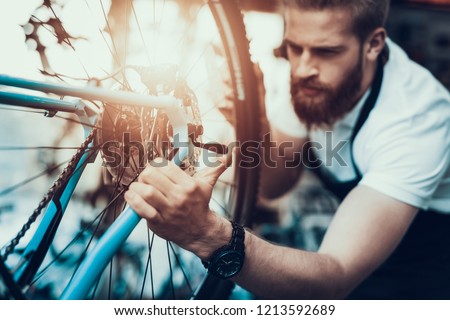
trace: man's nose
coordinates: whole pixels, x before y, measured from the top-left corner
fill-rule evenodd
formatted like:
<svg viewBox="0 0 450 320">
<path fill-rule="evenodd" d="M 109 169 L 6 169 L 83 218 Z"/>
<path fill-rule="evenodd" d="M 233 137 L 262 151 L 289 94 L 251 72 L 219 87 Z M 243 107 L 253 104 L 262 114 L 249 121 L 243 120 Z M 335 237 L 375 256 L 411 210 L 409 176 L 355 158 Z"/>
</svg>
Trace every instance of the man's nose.
<svg viewBox="0 0 450 320">
<path fill-rule="evenodd" d="M 297 78 L 304 79 L 313 77 L 318 76 L 319 72 L 319 71 L 317 67 L 311 54 L 305 51 L 306 52 L 303 52 L 299 58 L 295 67 L 294 74 Z"/>
</svg>

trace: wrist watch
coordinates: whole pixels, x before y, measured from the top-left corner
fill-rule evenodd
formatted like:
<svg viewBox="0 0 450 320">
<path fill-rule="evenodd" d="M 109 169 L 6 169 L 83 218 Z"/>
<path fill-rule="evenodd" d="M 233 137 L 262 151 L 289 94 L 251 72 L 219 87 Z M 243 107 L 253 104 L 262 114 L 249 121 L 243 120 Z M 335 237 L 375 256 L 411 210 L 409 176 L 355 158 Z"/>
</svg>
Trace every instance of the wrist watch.
<svg viewBox="0 0 450 320">
<path fill-rule="evenodd" d="M 207 261 L 202 261 L 203 264 L 208 271 L 208 273 L 220 279 L 227 279 L 232 277 L 239 273 L 244 263 L 245 253 L 245 247 L 244 243 L 245 237 L 245 232 L 243 227 L 235 222 L 231 221 L 233 228 L 232 236 L 229 243 L 218 249 L 213 253 Z"/>
</svg>

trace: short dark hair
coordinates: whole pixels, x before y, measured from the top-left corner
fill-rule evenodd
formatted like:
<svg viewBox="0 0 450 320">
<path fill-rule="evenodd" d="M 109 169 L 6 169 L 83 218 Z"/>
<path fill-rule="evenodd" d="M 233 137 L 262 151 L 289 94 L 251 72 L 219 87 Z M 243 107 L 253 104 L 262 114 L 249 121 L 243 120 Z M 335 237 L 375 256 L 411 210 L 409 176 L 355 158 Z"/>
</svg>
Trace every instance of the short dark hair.
<svg viewBox="0 0 450 320">
<path fill-rule="evenodd" d="M 308 9 L 315 9 L 317 10 L 341 8 L 350 10 L 353 18 L 353 31 L 361 41 L 364 41 L 372 31 L 379 27 L 385 27 L 386 22 L 389 12 L 390 0 L 284 0 L 285 7 L 286 6 Z"/>
</svg>

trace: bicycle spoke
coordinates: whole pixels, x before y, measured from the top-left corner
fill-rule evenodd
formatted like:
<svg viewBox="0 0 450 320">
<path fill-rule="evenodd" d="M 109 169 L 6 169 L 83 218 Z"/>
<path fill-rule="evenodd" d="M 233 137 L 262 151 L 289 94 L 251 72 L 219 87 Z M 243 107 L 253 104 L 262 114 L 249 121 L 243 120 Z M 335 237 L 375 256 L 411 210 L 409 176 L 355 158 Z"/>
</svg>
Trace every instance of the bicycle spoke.
<svg viewBox="0 0 450 320">
<path fill-rule="evenodd" d="M 193 18 L 192 17 L 188 25 L 183 33 L 181 37 L 176 43 L 176 44 L 172 49 L 170 52 L 177 52 L 177 51 L 183 42 L 187 39 L 188 35 L 194 24 L 196 20 L 196 19 L 202 10 L 202 9 L 206 7 L 206 3 L 203 3 L 198 9 Z"/>
<path fill-rule="evenodd" d="M 155 44 L 157 47 L 158 41 L 158 36 L 161 31 L 161 25 L 164 17 L 164 13 L 166 4 L 166 0 L 163 0 L 162 10 L 157 29 Z M 156 48 L 155 49 L 155 58 L 157 53 Z M 155 62 L 156 64 L 156 59 Z"/>
<path fill-rule="evenodd" d="M 95 125 L 71 118 L 65 117 L 59 115 L 55 115 L 54 118 L 65 120 L 68 122 L 70 122 L 83 125 L 83 126 L 93 128 L 100 129 L 104 130 L 104 129 Z M 46 111 L 36 111 L 24 108 L 6 108 L 0 107 L 0 111 L 4 110 L 5 111 L 13 111 L 20 112 L 37 114 L 46 115 Z"/>
<path fill-rule="evenodd" d="M 114 258 L 113 256 L 109 264 L 109 271 L 108 288 L 108 300 L 111 300 L 112 280 L 112 276 L 113 276 L 112 270 L 113 272 L 113 265 L 115 260 L 115 256 Z"/>
<path fill-rule="evenodd" d="M 203 50 L 202 52 L 194 63 L 188 70 L 187 74 L 183 77 L 186 79 L 188 79 L 191 73 L 204 56 L 209 48 L 212 44 L 212 40 Z"/>
<path fill-rule="evenodd" d="M 102 275 L 100 275 L 95 283 L 95 285 L 91 296 L 91 300 L 94 300 L 96 295 L 97 290 L 99 286 Z"/>
<path fill-rule="evenodd" d="M 152 65 L 152 60 L 149 53 L 148 46 L 144 38 L 144 36 L 142 30 L 141 25 L 137 16 L 136 11 L 132 0 L 131 3 L 131 7 L 135 21 L 136 21 L 139 33 L 142 43 L 143 44 L 147 60 L 149 65 Z"/>
<path fill-rule="evenodd" d="M 177 264 L 181 271 L 183 275 L 185 281 L 190 291 L 190 295 L 194 295 L 194 291 L 190 282 L 183 266 L 180 259 L 173 246 L 171 242 L 169 242 L 169 245 L 175 257 Z"/>
<path fill-rule="evenodd" d="M 64 41 L 71 47 L 77 58 L 77 59 L 86 75 L 89 78 L 91 78 L 85 66 L 76 54 L 76 52 L 75 48 L 72 44 L 69 37 L 68 38 L 68 34 L 63 25 L 60 19 L 56 14 L 56 13 L 50 3 L 50 1 L 48 7 L 50 9 L 63 32 L 65 36 Z M 59 40 L 59 36 L 55 37 Z"/>
<path fill-rule="evenodd" d="M 108 207 L 108 205 L 104 210 L 97 215 L 94 220 L 92 220 L 90 224 L 81 229 L 73 239 L 57 254 L 51 262 L 50 262 L 38 272 L 35 278 L 30 284 L 30 286 L 35 284 L 49 269 L 52 265 L 54 265 L 65 252 L 80 239 L 83 234 L 93 227 L 93 226 L 96 222 L 96 221 L 100 219 L 99 224 L 100 224 Z M 111 201 L 111 203 L 115 201 L 118 197 L 118 195 L 116 198 Z M 94 231 L 95 234 L 98 228 L 97 227 Z"/>
<path fill-rule="evenodd" d="M 156 0 L 153 0 L 153 46 L 155 58 L 154 60 L 156 64 L 157 48 L 157 43 L 156 39 L 157 35 L 157 31 L 155 27 L 156 25 Z"/>
<path fill-rule="evenodd" d="M 87 252 L 98 232 L 100 227 L 101 223 L 106 216 L 106 214 L 110 208 L 114 205 L 114 207 L 117 203 L 117 201 L 125 191 L 124 189 L 123 191 L 113 197 L 113 198 L 101 213 L 101 217 L 90 237 L 88 242 L 86 246 L 82 252 L 75 268 L 69 281 L 69 283 L 72 281 L 75 274 L 78 270 Z"/>
<path fill-rule="evenodd" d="M 55 115 L 55 118 L 59 118 L 60 119 L 68 121 L 66 122 L 71 122 L 76 124 L 80 124 L 86 127 L 92 128 L 95 129 L 99 129 L 103 131 L 105 131 L 105 129 L 101 127 L 84 122 L 74 119 L 61 116 Z"/>
<path fill-rule="evenodd" d="M 129 37 L 129 33 L 130 25 L 129 21 L 130 11 L 130 0 L 126 0 L 125 20 L 125 39 L 124 44 L 125 48 L 124 65 L 126 65 L 126 58 L 128 54 L 128 48 L 129 42 L 128 44 Z"/>
<path fill-rule="evenodd" d="M 118 67 L 122 69 L 122 65 L 121 61 L 115 42 L 113 38 L 113 33 L 108 19 L 105 10 L 104 5 L 102 0 L 100 0 L 100 3 L 103 14 L 107 27 L 108 31 L 111 36 L 111 40 L 113 48 L 113 49 L 112 53 Z M 125 80 L 125 76 L 122 70 L 122 75 Z"/>
<path fill-rule="evenodd" d="M 146 281 L 147 275 L 150 270 L 150 278 L 152 297 L 153 301 L 155 299 L 154 286 L 153 276 L 152 261 L 152 253 L 153 243 L 155 238 L 155 234 L 153 233 L 150 241 L 150 231 L 147 227 L 147 233 L 148 251 L 149 251 L 145 269 L 144 273 L 144 277 L 140 295 L 140 300 L 144 299 L 143 298 Z"/>
<path fill-rule="evenodd" d="M 98 29 L 99 33 L 103 40 L 106 46 L 112 57 L 115 57 L 113 49 L 110 46 L 103 32 L 99 27 Z M 92 11 L 93 11 L 91 7 L 87 1 L 88 0 L 84 0 L 85 3 L 87 8 L 88 8 L 92 15 L 92 17 L 94 17 L 92 13 Z M 119 71 L 122 72 L 122 70 Z"/>
<path fill-rule="evenodd" d="M 223 103 L 228 100 L 225 98 L 221 99 L 221 100 L 214 103 L 213 106 L 206 110 L 201 114 L 202 119 L 204 119 L 206 115 L 210 114 L 211 112 L 215 110 L 220 110 L 219 105 Z"/>
<path fill-rule="evenodd" d="M 171 288 L 172 298 L 174 301 L 176 298 L 175 293 L 175 289 L 173 279 L 173 272 L 171 260 L 169 246 L 169 241 L 166 241 L 167 251 L 168 260 L 170 273 L 170 284 Z"/>
<path fill-rule="evenodd" d="M 4 107 L 4 105 L 1 105 L 0 110 L 1 111 L 6 111 L 21 112 L 26 113 L 39 114 L 43 116 L 48 112 L 44 111 L 34 110 L 24 107 L 15 107 L 17 108 L 11 107 Z"/>
<path fill-rule="evenodd" d="M 210 80 L 207 76 L 205 79 L 200 81 L 200 83 L 192 90 L 195 92 L 202 88 L 208 84 L 209 84 Z M 219 70 L 222 70 L 223 68 L 226 64 L 227 63 L 223 62 L 221 64 L 217 66 L 218 71 Z"/>
<path fill-rule="evenodd" d="M 42 177 L 50 174 L 57 169 L 68 163 L 71 159 L 64 161 L 35 175 L 29 178 L 15 184 L 2 190 L 0 190 L 0 197 L 2 197 L 9 194 L 26 185 L 31 183 L 36 180 Z"/>
<path fill-rule="evenodd" d="M 41 150 L 77 150 L 80 148 L 78 147 L 65 147 L 45 146 L 28 147 L 22 146 L 7 146 L 1 147 L 0 145 L 0 151 L 22 151 Z"/>
</svg>

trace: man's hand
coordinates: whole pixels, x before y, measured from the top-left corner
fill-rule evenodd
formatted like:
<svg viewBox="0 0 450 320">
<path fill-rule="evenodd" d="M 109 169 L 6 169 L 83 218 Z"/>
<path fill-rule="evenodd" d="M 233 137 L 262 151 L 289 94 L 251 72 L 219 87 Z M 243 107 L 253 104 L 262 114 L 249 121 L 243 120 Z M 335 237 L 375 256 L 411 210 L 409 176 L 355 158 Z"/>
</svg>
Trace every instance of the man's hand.
<svg viewBox="0 0 450 320">
<path fill-rule="evenodd" d="M 125 199 L 134 210 L 143 218 L 147 220 L 148 226 L 155 234 L 167 240 L 172 241 L 182 247 L 197 254 L 201 258 L 207 258 L 214 250 L 228 242 L 231 232 L 229 224 L 226 220 L 212 213 L 209 208 L 209 204 L 213 188 L 219 177 L 226 169 L 232 156 L 225 158 L 219 159 L 216 167 L 207 168 L 201 171 L 192 178 L 174 164 L 163 159 L 157 159 L 141 173 L 137 182 L 131 184 L 129 189 L 125 194 Z"/>
</svg>

